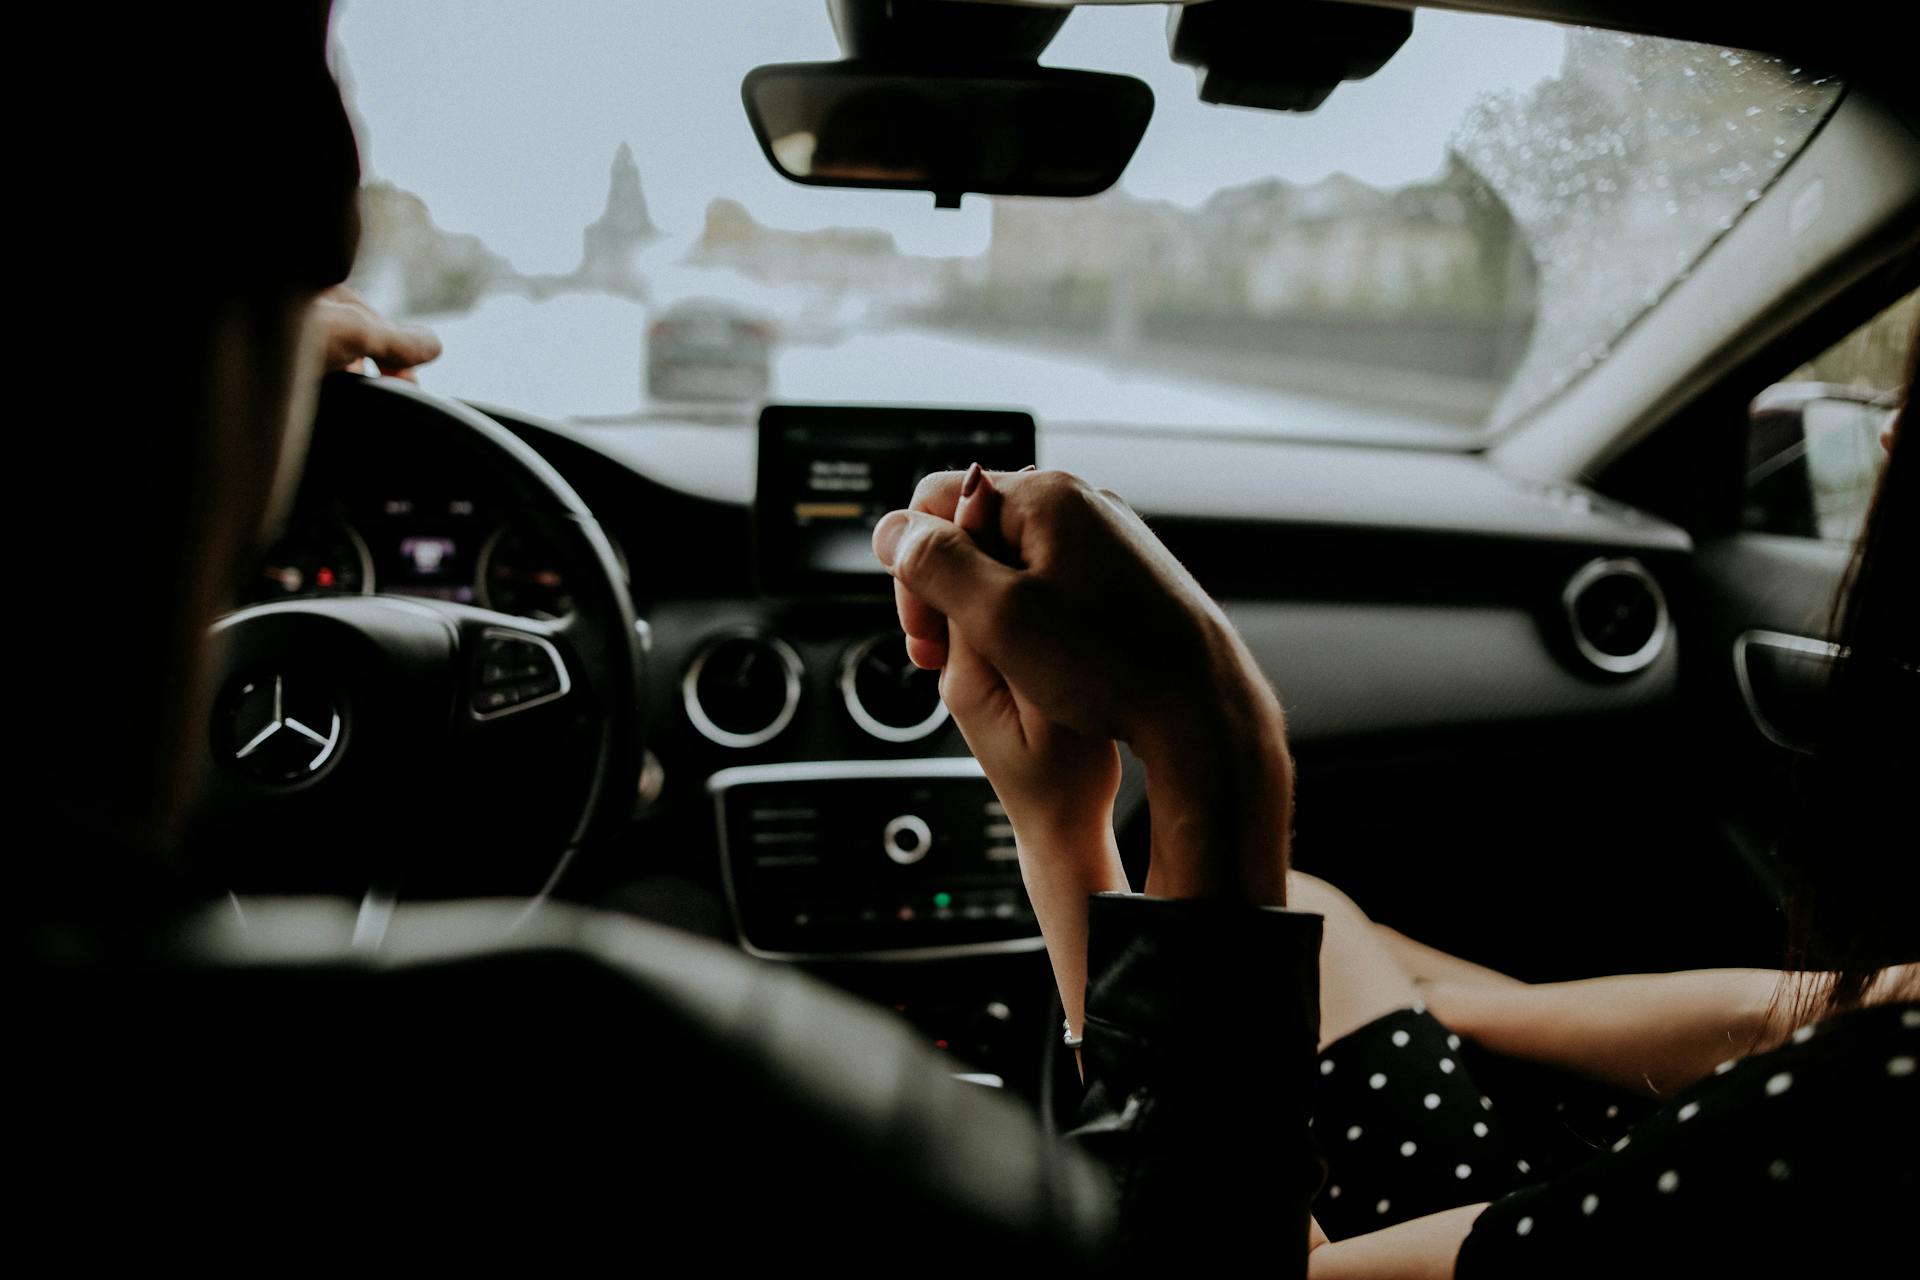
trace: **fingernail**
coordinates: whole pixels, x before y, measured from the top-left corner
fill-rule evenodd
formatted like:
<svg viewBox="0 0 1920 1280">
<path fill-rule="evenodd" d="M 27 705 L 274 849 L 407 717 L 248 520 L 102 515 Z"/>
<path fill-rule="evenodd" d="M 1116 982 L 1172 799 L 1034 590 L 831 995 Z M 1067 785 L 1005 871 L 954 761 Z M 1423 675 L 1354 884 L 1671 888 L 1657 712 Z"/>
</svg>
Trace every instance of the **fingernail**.
<svg viewBox="0 0 1920 1280">
<path fill-rule="evenodd" d="M 907 514 L 902 511 L 892 511 L 883 516 L 875 527 L 872 544 L 875 555 L 883 565 L 890 569 L 894 562 L 898 548 L 908 524 Z"/>
<path fill-rule="evenodd" d="M 1022 472 L 1031 472 L 1037 470 L 1037 464 L 1030 463 L 1019 469 Z"/>
<path fill-rule="evenodd" d="M 970 465 L 964 476 L 960 496 L 964 499 L 972 496 L 979 484 L 983 473 L 979 464 L 975 462 Z"/>
</svg>

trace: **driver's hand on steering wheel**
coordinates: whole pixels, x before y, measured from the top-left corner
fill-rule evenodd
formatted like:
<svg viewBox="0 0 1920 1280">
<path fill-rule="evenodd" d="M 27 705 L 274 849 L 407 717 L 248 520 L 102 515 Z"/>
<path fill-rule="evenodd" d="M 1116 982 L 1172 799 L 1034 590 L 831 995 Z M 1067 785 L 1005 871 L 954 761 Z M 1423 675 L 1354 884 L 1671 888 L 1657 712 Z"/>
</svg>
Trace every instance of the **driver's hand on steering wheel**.
<svg viewBox="0 0 1920 1280">
<path fill-rule="evenodd" d="M 415 368 L 440 356 L 443 344 L 431 331 L 419 326 L 395 324 L 384 317 L 346 285 L 335 285 L 319 295 L 312 305 L 312 317 L 323 333 L 326 372 L 360 369 L 362 361 L 371 361 L 380 374 L 413 380 Z"/>
</svg>

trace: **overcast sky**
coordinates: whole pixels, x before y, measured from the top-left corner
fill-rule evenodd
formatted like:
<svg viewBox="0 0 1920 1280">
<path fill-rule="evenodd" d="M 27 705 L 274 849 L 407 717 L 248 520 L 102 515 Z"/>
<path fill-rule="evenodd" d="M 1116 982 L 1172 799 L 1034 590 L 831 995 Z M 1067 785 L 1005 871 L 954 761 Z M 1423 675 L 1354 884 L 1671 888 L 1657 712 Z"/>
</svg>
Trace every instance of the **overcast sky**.
<svg viewBox="0 0 1920 1280">
<path fill-rule="evenodd" d="M 737 198 L 763 222 L 782 227 L 872 226 L 891 231 L 909 253 L 972 254 L 985 249 L 988 202 L 973 195 L 959 211 L 936 211 L 925 194 L 832 191 L 799 187 L 774 174 L 755 143 L 740 104 L 739 80 L 758 63 L 837 58 L 823 0 L 343 0 L 336 19 L 337 58 L 359 121 L 365 170 L 422 196 L 441 228 L 476 233 L 525 272 L 564 272 L 578 264 L 581 230 L 604 206 L 611 157 L 622 140 L 633 147 L 655 222 L 670 232 L 693 233 L 714 196 Z M 1221 187 L 1273 175 L 1308 183 L 1340 170 L 1382 187 L 1416 182 L 1439 171 L 1448 137 L 1474 95 L 1492 88 L 1524 88 L 1559 72 L 1564 33 L 1544 24 L 1434 12 L 1419 13 L 1413 38 L 1373 79 L 1341 87 L 1319 112 L 1304 118 L 1205 105 L 1196 99 L 1193 72 L 1167 58 L 1163 7 L 1082 8 L 1071 16 L 1043 59 L 1053 65 L 1123 72 L 1146 79 L 1158 99 L 1152 124 L 1121 185 L 1133 194 L 1196 204 Z"/>
</svg>

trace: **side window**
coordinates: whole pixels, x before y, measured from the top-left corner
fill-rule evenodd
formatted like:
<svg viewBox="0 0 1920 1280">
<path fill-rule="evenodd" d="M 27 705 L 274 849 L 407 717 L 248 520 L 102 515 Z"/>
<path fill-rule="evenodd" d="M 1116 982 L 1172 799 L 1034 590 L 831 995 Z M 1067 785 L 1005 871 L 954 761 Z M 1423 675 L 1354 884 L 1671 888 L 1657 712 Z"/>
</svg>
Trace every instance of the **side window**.
<svg viewBox="0 0 1920 1280">
<path fill-rule="evenodd" d="M 1754 530 L 1844 541 L 1856 537 L 1871 499 L 1883 454 L 1880 440 L 1906 392 L 1901 384 L 1920 306 L 1920 291 L 1916 289 L 1820 355 L 1760 393 L 1751 404 L 1744 524 Z"/>
</svg>

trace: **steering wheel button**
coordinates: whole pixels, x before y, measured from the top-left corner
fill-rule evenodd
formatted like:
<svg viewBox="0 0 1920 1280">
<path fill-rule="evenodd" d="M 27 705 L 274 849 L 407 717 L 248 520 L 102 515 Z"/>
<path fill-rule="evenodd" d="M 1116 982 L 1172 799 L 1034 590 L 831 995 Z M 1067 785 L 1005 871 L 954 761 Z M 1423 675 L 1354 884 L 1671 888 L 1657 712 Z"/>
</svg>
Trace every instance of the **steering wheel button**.
<svg viewBox="0 0 1920 1280">
<path fill-rule="evenodd" d="M 469 704 L 475 716 L 486 717 L 559 698 L 569 692 L 570 681 L 558 654 L 544 637 L 508 634 L 497 631 L 484 637 L 474 650 L 477 655 Z"/>
</svg>

